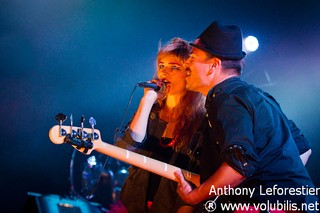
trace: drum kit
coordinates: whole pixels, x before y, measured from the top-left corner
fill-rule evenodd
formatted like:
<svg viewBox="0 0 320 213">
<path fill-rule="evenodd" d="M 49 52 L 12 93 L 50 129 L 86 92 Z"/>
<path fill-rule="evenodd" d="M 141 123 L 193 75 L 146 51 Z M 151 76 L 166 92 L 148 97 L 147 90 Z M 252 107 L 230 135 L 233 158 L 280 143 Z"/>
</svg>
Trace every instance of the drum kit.
<svg viewBox="0 0 320 213">
<path fill-rule="evenodd" d="M 128 174 L 127 168 L 125 164 L 115 159 L 111 158 L 107 158 L 103 164 L 100 159 L 94 155 L 88 157 L 82 166 L 81 177 L 81 189 L 80 194 L 88 200 L 100 203 L 100 204 L 106 208 L 108 208 L 110 204 L 114 204 L 118 202 L 121 189 L 123 185 Z"/>
</svg>

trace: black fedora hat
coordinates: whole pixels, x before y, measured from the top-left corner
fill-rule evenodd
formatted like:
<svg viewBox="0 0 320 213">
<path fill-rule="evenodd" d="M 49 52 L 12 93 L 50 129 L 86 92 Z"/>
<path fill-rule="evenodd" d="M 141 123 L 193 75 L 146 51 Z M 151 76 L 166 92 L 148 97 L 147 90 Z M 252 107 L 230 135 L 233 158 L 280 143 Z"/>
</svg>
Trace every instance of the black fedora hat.
<svg viewBox="0 0 320 213">
<path fill-rule="evenodd" d="M 203 50 L 210 53 L 219 58 L 224 59 L 239 60 L 245 57 L 246 53 L 242 51 L 242 33 L 240 27 L 236 25 L 221 25 L 218 21 L 214 21 L 208 28 L 204 30 L 201 34 L 191 45 L 195 47 Z"/>
</svg>

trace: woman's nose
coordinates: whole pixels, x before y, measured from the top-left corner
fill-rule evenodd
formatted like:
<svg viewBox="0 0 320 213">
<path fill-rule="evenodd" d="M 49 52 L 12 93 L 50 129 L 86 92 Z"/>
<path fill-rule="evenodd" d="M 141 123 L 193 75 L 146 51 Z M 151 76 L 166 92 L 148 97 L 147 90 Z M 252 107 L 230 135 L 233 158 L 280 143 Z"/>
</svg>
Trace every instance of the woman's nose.
<svg viewBox="0 0 320 213">
<path fill-rule="evenodd" d="M 159 73 L 161 73 L 161 74 L 166 76 L 170 74 L 171 73 L 169 68 L 164 68 L 162 69 L 161 69 Z"/>
<path fill-rule="evenodd" d="M 158 75 L 160 79 L 166 78 L 168 75 L 168 73 L 163 71 L 162 69 L 161 73 L 160 71 Z"/>
</svg>

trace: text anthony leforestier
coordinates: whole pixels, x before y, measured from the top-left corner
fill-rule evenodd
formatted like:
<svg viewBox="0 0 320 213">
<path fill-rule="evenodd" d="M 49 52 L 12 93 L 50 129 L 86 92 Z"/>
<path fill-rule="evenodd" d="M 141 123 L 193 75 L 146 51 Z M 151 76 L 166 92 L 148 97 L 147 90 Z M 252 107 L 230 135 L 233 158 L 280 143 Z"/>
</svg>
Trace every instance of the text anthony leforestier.
<svg viewBox="0 0 320 213">
<path fill-rule="evenodd" d="M 219 195 L 237 195 L 250 196 L 251 199 L 253 195 L 254 194 L 256 189 L 259 190 L 259 194 L 263 196 L 274 195 L 319 195 L 320 193 L 320 188 L 314 188 L 306 186 L 296 187 L 298 188 L 284 187 L 280 187 L 276 184 L 272 187 L 268 187 L 266 188 L 261 186 L 258 188 L 233 188 L 230 186 L 231 185 L 217 188 L 213 185 L 211 186 L 209 194 L 210 196 Z"/>
</svg>

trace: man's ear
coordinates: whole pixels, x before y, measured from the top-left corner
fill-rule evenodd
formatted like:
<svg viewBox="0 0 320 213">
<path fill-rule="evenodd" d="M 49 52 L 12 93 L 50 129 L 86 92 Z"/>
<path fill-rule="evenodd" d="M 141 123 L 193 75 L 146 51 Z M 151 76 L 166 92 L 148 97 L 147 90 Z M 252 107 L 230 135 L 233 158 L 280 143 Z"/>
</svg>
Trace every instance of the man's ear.
<svg viewBox="0 0 320 213">
<path fill-rule="evenodd" d="M 217 58 L 213 57 L 215 58 L 211 58 L 209 61 L 210 67 L 209 72 L 210 74 L 214 72 L 219 66 L 220 68 L 221 62 L 221 60 Z"/>
<path fill-rule="evenodd" d="M 211 58 L 210 61 L 211 67 L 209 68 L 213 69 L 219 67 L 221 64 L 221 60 L 215 57 L 213 58 Z"/>
</svg>

